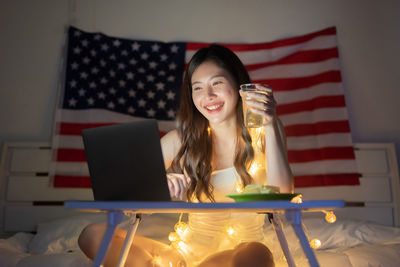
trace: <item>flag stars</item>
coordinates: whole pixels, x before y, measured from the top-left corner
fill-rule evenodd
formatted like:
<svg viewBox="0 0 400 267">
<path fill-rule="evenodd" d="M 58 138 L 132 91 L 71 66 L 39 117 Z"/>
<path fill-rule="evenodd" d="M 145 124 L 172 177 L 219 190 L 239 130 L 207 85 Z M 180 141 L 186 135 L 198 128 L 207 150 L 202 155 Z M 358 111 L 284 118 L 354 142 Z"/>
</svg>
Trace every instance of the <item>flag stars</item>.
<svg viewBox="0 0 400 267">
<path fill-rule="evenodd" d="M 147 94 L 148 99 L 154 99 L 155 93 L 152 91 L 148 91 Z"/>
<path fill-rule="evenodd" d="M 78 92 L 79 96 L 84 96 L 86 92 L 86 89 L 85 91 L 82 87 Z"/>
<path fill-rule="evenodd" d="M 88 57 L 84 57 L 86 58 L 83 58 L 83 63 L 87 65 L 90 63 L 90 59 Z"/>
<path fill-rule="evenodd" d="M 92 49 L 90 52 L 91 56 L 94 57 L 98 54 L 97 53 L 96 51 Z"/>
<path fill-rule="evenodd" d="M 76 106 L 77 101 L 73 98 L 69 99 L 68 104 L 69 102 L 69 106 Z"/>
<path fill-rule="evenodd" d="M 175 93 L 174 93 L 171 91 L 170 91 L 166 94 L 168 99 L 173 100 L 175 97 Z"/>
<path fill-rule="evenodd" d="M 106 97 L 106 96 L 103 92 L 99 92 L 97 95 L 99 99 L 103 99 L 103 101 Z"/>
<path fill-rule="evenodd" d="M 145 73 L 145 69 L 142 67 L 141 66 L 138 70 L 139 73 Z"/>
<path fill-rule="evenodd" d="M 164 90 L 165 86 L 165 84 L 161 82 L 157 82 L 159 83 L 156 83 L 157 90 Z"/>
<path fill-rule="evenodd" d="M 102 44 L 101 46 L 101 50 L 106 51 L 110 48 L 109 47 L 107 44 Z"/>
<path fill-rule="evenodd" d="M 121 53 L 122 56 L 127 56 L 128 54 L 127 50 L 123 50 Z"/>
<path fill-rule="evenodd" d="M 156 62 L 152 61 L 150 62 L 149 63 L 149 68 L 151 69 L 155 69 L 156 68 L 158 64 Z"/>
<path fill-rule="evenodd" d="M 175 77 L 171 75 L 167 78 L 167 81 L 172 82 L 176 81 L 175 80 Z"/>
<path fill-rule="evenodd" d="M 140 99 L 138 102 L 138 106 L 141 107 L 145 107 L 146 103 L 147 102 L 143 99 Z"/>
<path fill-rule="evenodd" d="M 81 43 L 83 47 L 87 47 L 89 43 L 88 40 L 85 39 L 81 41 Z"/>
<path fill-rule="evenodd" d="M 79 65 L 77 62 L 73 62 L 71 65 L 71 69 L 74 70 L 78 69 Z"/>
<path fill-rule="evenodd" d="M 147 110 L 147 115 L 150 117 L 154 117 L 156 112 L 154 109 L 150 108 L 151 109 Z"/>
<path fill-rule="evenodd" d="M 97 74 L 99 71 L 99 69 L 95 67 L 91 69 L 91 73 L 93 74 Z"/>
<path fill-rule="evenodd" d="M 115 71 L 111 70 L 109 72 L 109 76 L 111 77 L 115 77 L 116 74 Z"/>
<path fill-rule="evenodd" d="M 117 39 L 113 41 L 113 46 L 118 47 L 121 45 L 121 42 Z"/>
<path fill-rule="evenodd" d="M 104 67 L 107 65 L 106 61 L 102 60 L 100 60 L 100 64 L 103 68 Z"/>
<path fill-rule="evenodd" d="M 96 34 L 94 37 L 94 40 L 99 41 L 100 40 L 102 36 L 100 34 Z"/>
<path fill-rule="evenodd" d="M 146 77 L 148 82 L 153 82 L 155 79 L 156 78 L 152 75 L 147 75 Z"/>
<path fill-rule="evenodd" d="M 135 109 L 131 106 L 129 106 L 128 109 L 128 113 L 133 114 L 135 111 Z"/>
<path fill-rule="evenodd" d="M 111 60 L 115 61 L 116 59 L 116 58 L 115 54 L 113 54 L 108 58 Z"/>
<path fill-rule="evenodd" d="M 142 82 L 140 80 L 137 84 L 137 88 L 140 89 L 144 89 L 144 85 L 146 85 Z"/>
<path fill-rule="evenodd" d="M 141 45 L 136 42 L 132 44 L 132 50 L 135 51 L 139 51 L 140 46 Z"/>
<path fill-rule="evenodd" d="M 110 109 L 114 109 L 115 108 L 115 104 L 113 102 L 109 102 L 107 105 L 108 108 Z"/>
<path fill-rule="evenodd" d="M 115 95 L 116 93 L 116 89 L 114 89 L 113 87 L 109 89 L 109 93 L 112 95 Z"/>
<path fill-rule="evenodd" d="M 160 99 L 157 103 L 158 108 L 161 109 L 165 109 L 166 103 L 165 101 L 161 100 Z"/>
<path fill-rule="evenodd" d="M 126 76 L 128 80 L 132 80 L 134 77 L 134 73 L 130 72 L 126 73 Z"/>
<path fill-rule="evenodd" d="M 168 58 L 169 57 L 165 54 L 163 54 L 160 56 L 160 60 L 162 61 L 166 61 Z"/>
<path fill-rule="evenodd" d="M 74 32 L 74 36 L 77 37 L 79 37 L 81 34 L 81 32 L 76 30 Z"/>
<path fill-rule="evenodd" d="M 168 68 L 171 70 L 175 70 L 177 66 L 175 63 L 170 63 L 172 64 L 169 64 Z"/>
<path fill-rule="evenodd" d="M 170 49 L 172 53 L 177 53 L 179 49 L 179 48 L 175 43 Z"/>
<path fill-rule="evenodd" d="M 87 99 L 88 105 L 94 105 L 95 100 L 91 97 Z"/>
<path fill-rule="evenodd" d="M 152 51 L 154 52 L 158 52 L 160 48 L 161 47 L 157 44 L 154 44 L 152 47 Z"/>
<path fill-rule="evenodd" d="M 122 80 L 121 80 L 118 82 L 120 87 L 122 87 L 122 88 L 126 86 L 126 81 Z"/>
<path fill-rule="evenodd" d="M 81 72 L 80 74 L 80 78 L 83 79 L 87 79 L 88 75 L 86 72 Z"/>
<path fill-rule="evenodd" d="M 73 50 L 74 53 L 76 54 L 80 54 L 81 53 L 81 49 L 79 47 L 75 47 Z"/>
<path fill-rule="evenodd" d="M 118 69 L 123 69 L 121 70 L 125 69 L 125 64 L 121 63 L 118 64 Z"/>
<path fill-rule="evenodd" d="M 75 88 L 77 84 L 78 83 L 74 80 L 71 80 L 70 84 L 70 88 Z"/>
<path fill-rule="evenodd" d="M 128 92 L 129 97 L 130 97 L 134 98 L 136 95 L 136 91 L 132 89 L 131 88 Z"/>
<path fill-rule="evenodd" d="M 97 84 L 95 82 L 91 82 L 89 85 L 89 87 L 93 89 L 96 88 L 97 88 Z"/>
<path fill-rule="evenodd" d="M 141 59 L 146 60 L 148 59 L 149 55 L 145 52 L 141 54 Z"/>
<path fill-rule="evenodd" d="M 101 78 L 100 82 L 101 84 L 105 84 L 109 81 L 107 79 L 103 77 L 104 78 Z"/>
<path fill-rule="evenodd" d="M 119 98 L 118 99 L 118 103 L 122 105 L 124 105 L 126 102 L 125 98 L 121 97 Z"/>
<path fill-rule="evenodd" d="M 132 65 L 136 65 L 137 64 L 137 60 L 133 58 L 128 62 Z"/>
<path fill-rule="evenodd" d="M 171 109 L 167 112 L 169 118 L 174 118 L 175 116 L 175 111 Z"/>
</svg>

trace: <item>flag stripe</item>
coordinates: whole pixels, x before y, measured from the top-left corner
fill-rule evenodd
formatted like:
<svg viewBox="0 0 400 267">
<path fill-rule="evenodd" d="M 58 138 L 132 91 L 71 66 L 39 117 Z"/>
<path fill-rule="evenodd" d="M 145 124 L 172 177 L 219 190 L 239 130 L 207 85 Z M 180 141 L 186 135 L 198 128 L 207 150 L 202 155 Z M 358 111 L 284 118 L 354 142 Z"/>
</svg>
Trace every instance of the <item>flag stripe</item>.
<svg viewBox="0 0 400 267">
<path fill-rule="evenodd" d="M 331 133 L 349 133 L 350 127 L 348 121 L 327 121 L 319 122 L 311 124 L 301 124 L 286 126 L 284 128 L 287 137 L 298 136 L 302 136 L 317 135 Z"/>
<path fill-rule="evenodd" d="M 309 100 L 299 102 L 295 103 L 285 104 L 277 106 L 276 111 L 279 116 L 298 112 L 309 111 L 322 108 L 345 107 L 345 100 L 343 95 L 339 95 L 337 96 L 322 96 Z"/>
<path fill-rule="evenodd" d="M 288 150 L 288 158 L 290 162 L 294 163 L 305 162 L 325 160 L 340 159 L 354 159 L 354 154 L 353 147 L 325 147 L 323 148 L 319 148 L 304 150 Z"/>
<path fill-rule="evenodd" d="M 348 174 L 344 174 L 318 175 L 314 175 L 296 176 L 295 179 L 295 187 L 300 187 L 321 186 L 331 186 L 340 184 L 341 185 L 359 185 L 359 175 L 355 173 L 350 173 Z"/>
<path fill-rule="evenodd" d="M 282 91 L 295 90 L 313 86 L 324 83 L 337 82 L 341 82 L 341 78 L 340 71 L 336 70 L 331 70 L 333 71 L 329 71 L 314 75 L 305 77 L 289 78 L 262 79 L 257 80 L 253 80 L 254 83 L 266 84 L 272 87 L 274 91 Z"/>
</svg>

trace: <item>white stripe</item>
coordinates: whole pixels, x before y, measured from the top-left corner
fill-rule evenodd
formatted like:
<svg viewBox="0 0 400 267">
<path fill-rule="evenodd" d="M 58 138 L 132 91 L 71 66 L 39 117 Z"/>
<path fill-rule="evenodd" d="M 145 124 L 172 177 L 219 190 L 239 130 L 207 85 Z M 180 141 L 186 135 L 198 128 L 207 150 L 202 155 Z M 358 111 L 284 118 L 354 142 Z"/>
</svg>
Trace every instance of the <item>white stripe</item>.
<svg viewBox="0 0 400 267">
<path fill-rule="evenodd" d="M 352 173 L 356 173 L 357 169 L 355 160 L 323 160 L 319 161 L 316 161 L 304 163 L 295 163 L 289 164 L 295 176 L 304 175 L 310 175 L 329 174 Z"/>
<path fill-rule="evenodd" d="M 79 149 L 83 149 L 83 141 L 81 136 L 60 135 L 59 135 L 57 135 L 58 140 L 59 140 L 58 144 L 58 148 L 66 148 Z"/>
<path fill-rule="evenodd" d="M 311 136 L 293 137 L 287 137 L 287 150 L 296 150 L 317 149 L 323 147 L 334 147 L 349 146 L 353 146 L 351 137 L 351 133 L 334 133 L 330 134 L 324 134 Z"/>
<path fill-rule="evenodd" d="M 125 123 L 143 120 L 146 118 L 135 117 L 115 112 L 102 109 L 87 109 L 85 110 L 58 110 L 61 114 L 58 121 L 66 122 L 71 123 Z M 157 120 L 160 131 L 168 131 L 176 128 L 176 123 L 173 121 Z"/>
<path fill-rule="evenodd" d="M 305 77 L 319 74 L 328 71 L 339 70 L 339 62 L 337 58 L 333 58 L 324 61 L 309 63 L 289 64 L 275 65 L 255 70 L 249 72 L 250 78 L 253 80 L 271 79 L 282 78 L 290 78 Z"/>
<path fill-rule="evenodd" d="M 273 62 L 294 53 L 298 51 L 304 51 L 318 49 L 323 49 L 332 48 L 337 46 L 336 35 L 329 35 L 327 36 L 320 36 L 312 39 L 303 43 L 287 46 L 268 49 L 264 49 L 248 51 L 243 51 L 235 52 L 241 60 L 245 65 L 252 64 L 256 64 L 269 62 Z M 191 50 L 187 50 L 185 56 L 185 61 L 187 64 L 193 55 L 194 55 L 195 51 Z"/>
<path fill-rule="evenodd" d="M 274 96 L 278 104 L 284 104 L 308 100 L 321 96 L 339 95 L 343 95 L 344 91 L 341 83 L 324 83 L 320 84 L 307 88 L 288 91 L 275 91 Z"/>
<path fill-rule="evenodd" d="M 346 107 L 340 107 L 338 108 L 322 108 L 311 111 L 300 112 L 286 115 L 279 116 L 284 126 L 299 124 L 305 124 L 321 122 L 326 121 L 333 121 L 348 120 L 348 116 Z"/>
<path fill-rule="evenodd" d="M 55 164 L 55 173 L 58 175 L 62 175 L 81 176 L 89 176 L 89 172 L 87 163 L 85 162 L 57 162 L 57 164 Z"/>
</svg>

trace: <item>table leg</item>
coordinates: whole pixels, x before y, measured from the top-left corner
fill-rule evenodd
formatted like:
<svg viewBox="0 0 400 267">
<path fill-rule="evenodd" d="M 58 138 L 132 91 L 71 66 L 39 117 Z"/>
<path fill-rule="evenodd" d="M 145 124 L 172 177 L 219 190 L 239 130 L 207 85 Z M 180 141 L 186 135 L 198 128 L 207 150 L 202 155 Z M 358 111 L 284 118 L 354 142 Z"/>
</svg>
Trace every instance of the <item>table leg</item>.
<svg viewBox="0 0 400 267">
<path fill-rule="evenodd" d="M 274 217 L 272 213 L 268 214 L 268 218 L 272 225 L 274 229 L 278 239 L 283 252 L 286 259 L 289 267 L 294 267 L 296 266 L 290 251 L 289 248 L 287 241 L 283 232 L 282 229 L 280 220 L 276 216 Z"/>
<path fill-rule="evenodd" d="M 119 267 L 123 267 L 125 264 L 131 245 L 139 223 L 140 223 L 141 219 L 141 215 L 139 214 L 131 214 L 133 215 L 137 215 L 131 217 L 127 234 L 122 248 L 121 251 L 118 262 L 116 266 Z"/>
<path fill-rule="evenodd" d="M 100 267 L 103 261 L 110 243 L 112 239 L 113 235 L 118 224 L 120 224 L 123 218 L 123 212 L 111 211 L 109 211 L 108 214 L 107 228 L 102 240 L 101 244 L 98 250 L 95 258 L 93 264 L 94 267 Z"/>
<path fill-rule="evenodd" d="M 303 250 L 308 260 L 311 267 L 319 267 L 319 264 L 316 258 L 313 250 L 310 246 L 309 241 L 307 237 L 304 232 L 301 222 L 301 211 L 299 210 L 286 210 L 285 212 L 285 216 L 292 226 L 299 240 Z"/>
</svg>

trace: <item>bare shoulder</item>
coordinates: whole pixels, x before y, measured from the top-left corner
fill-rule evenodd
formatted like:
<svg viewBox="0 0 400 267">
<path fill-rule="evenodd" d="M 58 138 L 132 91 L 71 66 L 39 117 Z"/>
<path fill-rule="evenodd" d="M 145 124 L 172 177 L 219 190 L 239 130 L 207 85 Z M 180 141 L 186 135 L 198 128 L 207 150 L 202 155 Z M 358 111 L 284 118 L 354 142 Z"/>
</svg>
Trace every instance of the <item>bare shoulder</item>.
<svg viewBox="0 0 400 267">
<path fill-rule="evenodd" d="M 181 141 L 177 130 L 173 130 L 165 134 L 161 139 L 161 144 L 164 160 L 165 166 L 167 169 L 170 165 L 172 161 L 179 151 L 179 150 L 181 146 Z"/>
</svg>

